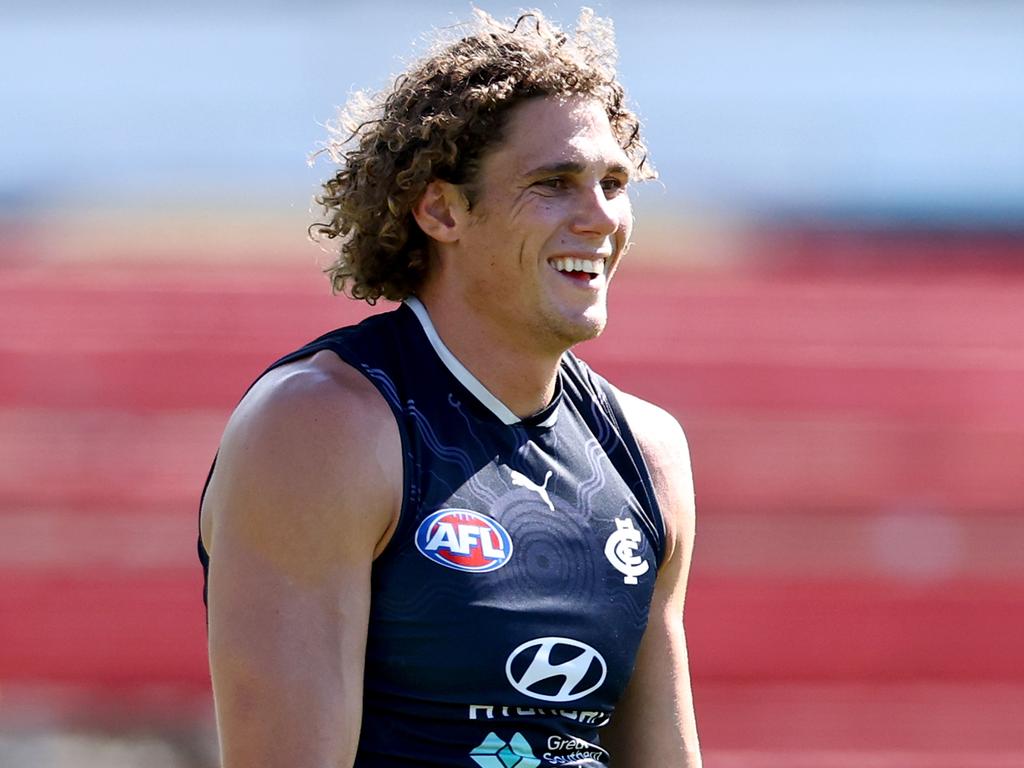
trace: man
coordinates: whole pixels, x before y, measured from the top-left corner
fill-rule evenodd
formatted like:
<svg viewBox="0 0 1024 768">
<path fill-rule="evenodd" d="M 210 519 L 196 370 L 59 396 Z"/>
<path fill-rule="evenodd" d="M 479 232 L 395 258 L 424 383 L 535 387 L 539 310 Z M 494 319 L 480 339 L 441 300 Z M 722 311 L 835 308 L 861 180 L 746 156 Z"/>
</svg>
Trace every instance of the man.
<svg viewBox="0 0 1024 768">
<path fill-rule="evenodd" d="M 209 647 L 223 766 L 306 767 L 478 766 L 500 768 L 564 765 L 650 768 L 700 765 L 681 615 L 694 529 L 692 484 L 683 432 L 666 412 L 613 389 L 567 350 L 598 334 L 606 324 L 606 288 L 628 246 L 633 219 L 626 186 L 650 175 L 635 116 L 624 107 L 609 26 L 585 14 L 572 40 L 534 13 L 506 28 L 480 13 L 477 30 L 413 66 L 329 151 L 342 165 L 319 199 L 329 215 L 318 231 L 343 243 L 331 273 L 335 286 L 361 298 L 403 300 L 401 308 L 329 334 L 276 363 L 249 391 L 230 420 L 203 498 L 200 551 L 208 570 Z"/>
</svg>

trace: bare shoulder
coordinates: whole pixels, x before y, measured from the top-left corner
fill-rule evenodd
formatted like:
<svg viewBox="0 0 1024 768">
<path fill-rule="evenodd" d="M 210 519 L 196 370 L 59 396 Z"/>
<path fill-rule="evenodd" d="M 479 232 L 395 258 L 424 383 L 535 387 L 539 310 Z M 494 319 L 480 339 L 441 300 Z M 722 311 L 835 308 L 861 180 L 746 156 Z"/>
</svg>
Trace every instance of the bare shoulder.
<svg viewBox="0 0 1024 768">
<path fill-rule="evenodd" d="M 687 440 L 681 425 L 670 413 L 658 406 L 617 389 L 616 393 L 626 418 L 646 461 L 665 520 L 669 535 L 670 555 L 673 547 L 681 544 L 687 550 L 692 544 L 695 511 L 692 474 Z"/>
<path fill-rule="evenodd" d="M 273 370 L 256 383 L 232 414 L 222 439 L 215 470 L 202 507 L 203 540 L 214 559 L 222 532 L 244 536 L 255 551 L 274 551 L 278 557 L 288 557 L 288 548 L 282 542 L 301 542 L 304 561 L 338 554 L 323 550 L 332 542 L 373 539 L 375 551 L 382 546 L 401 504 L 401 446 L 396 422 L 381 394 L 364 376 L 330 352 L 323 352 Z"/>
<path fill-rule="evenodd" d="M 689 459 L 686 437 L 680 424 L 672 415 L 661 407 L 630 394 L 618 390 L 616 392 L 631 429 L 635 436 L 649 463 L 656 465 L 651 467 L 652 472 L 670 469 L 679 469 L 679 462 L 685 463 L 688 469 Z"/>
</svg>

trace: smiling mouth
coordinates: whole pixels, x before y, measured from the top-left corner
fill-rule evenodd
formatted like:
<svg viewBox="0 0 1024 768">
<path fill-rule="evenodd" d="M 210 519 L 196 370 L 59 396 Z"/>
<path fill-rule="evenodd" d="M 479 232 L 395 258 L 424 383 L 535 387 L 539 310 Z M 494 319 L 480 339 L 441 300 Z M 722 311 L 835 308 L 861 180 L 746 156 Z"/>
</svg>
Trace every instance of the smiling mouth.
<svg viewBox="0 0 1024 768">
<path fill-rule="evenodd" d="M 605 259 L 587 259 L 567 257 L 556 257 L 549 262 L 554 269 L 572 278 L 579 280 L 590 280 L 605 274 Z"/>
</svg>

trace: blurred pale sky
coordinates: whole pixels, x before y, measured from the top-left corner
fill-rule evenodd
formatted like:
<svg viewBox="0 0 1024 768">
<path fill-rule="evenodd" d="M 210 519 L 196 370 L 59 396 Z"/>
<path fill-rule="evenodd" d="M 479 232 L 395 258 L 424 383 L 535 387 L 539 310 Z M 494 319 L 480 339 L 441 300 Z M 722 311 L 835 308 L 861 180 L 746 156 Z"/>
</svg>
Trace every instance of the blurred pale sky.
<svg viewBox="0 0 1024 768">
<path fill-rule="evenodd" d="M 646 203 L 741 214 L 846 216 L 1020 226 L 1024 219 L 1024 2 L 797 2 L 747 1 L 631 2 L 607 0 L 592 5 L 616 21 L 623 79 L 642 117 L 663 184 L 642 191 Z M 469 17 L 467 2 L 187 2 L 142 8 L 125 2 L 79 4 L 44 0 L 2 10 L 0 33 L 0 206 L 140 202 L 163 206 L 241 198 L 255 205 L 307 207 L 317 180 L 329 173 L 326 165 L 308 169 L 305 158 L 324 134 L 321 125 L 354 88 L 383 86 L 427 29 Z M 578 14 L 576 4 L 543 2 L 540 8 L 566 25 Z M 479 3 L 496 16 L 508 16 L 520 6 L 507 2 Z"/>
</svg>

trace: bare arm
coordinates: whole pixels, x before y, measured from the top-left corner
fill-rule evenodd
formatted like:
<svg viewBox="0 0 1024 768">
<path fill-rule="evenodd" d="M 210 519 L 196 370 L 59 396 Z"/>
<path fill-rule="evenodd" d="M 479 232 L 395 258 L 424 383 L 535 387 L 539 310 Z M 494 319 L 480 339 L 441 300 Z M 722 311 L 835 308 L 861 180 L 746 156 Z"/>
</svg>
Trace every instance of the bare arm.
<svg viewBox="0 0 1024 768">
<path fill-rule="evenodd" d="M 675 419 L 661 409 L 628 395 L 620 394 L 622 405 L 649 467 L 666 525 L 666 556 L 657 577 L 648 626 L 640 647 L 633 675 L 603 739 L 613 757 L 613 768 L 649 768 L 653 766 L 671 766 L 675 768 L 699 768 L 701 763 L 693 705 L 683 619 L 684 601 L 694 539 L 694 497 L 688 450 L 684 434 Z"/>
<path fill-rule="evenodd" d="M 383 399 L 362 376 L 329 353 L 271 372 L 245 397 L 228 425 L 202 511 L 203 537 L 211 556 L 209 579 L 209 651 L 223 767 L 351 768 L 358 744 L 372 561 L 389 536 L 401 502 L 401 453 L 397 427 Z"/>
</svg>

